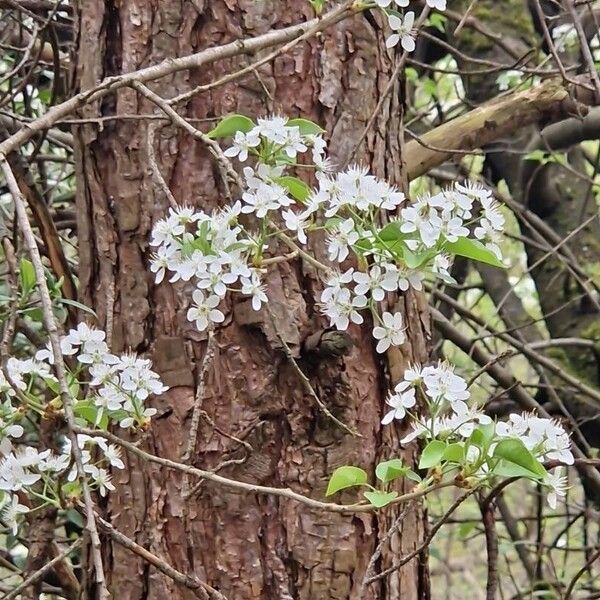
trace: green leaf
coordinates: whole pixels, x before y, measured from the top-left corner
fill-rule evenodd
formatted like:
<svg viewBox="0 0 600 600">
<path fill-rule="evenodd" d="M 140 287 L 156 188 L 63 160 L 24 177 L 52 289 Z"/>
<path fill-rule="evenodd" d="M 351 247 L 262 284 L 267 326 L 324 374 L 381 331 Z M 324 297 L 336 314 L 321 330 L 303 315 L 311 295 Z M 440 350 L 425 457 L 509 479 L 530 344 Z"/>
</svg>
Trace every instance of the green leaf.
<svg viewBox="0 0 600 600">
<path fill-rule="evenodd" d="M 446 242 L 444 246 L 445 250 L 455 255 L 461 256 L 496 267 L 502 268 L 506 268 L 504 264 L 499 260 L 493 252 L 488 249 L 479 241 L 467 238 L 460 238 L 455 242 Z"/>
<path fill-rule="evenodd" d="M 544 477 L 546 473 L 544 468 L 525 446 L 521 440 L 514 438 L 509 438 L 498 443 L 494 450 L 494 456 L 505 460 L 524 469 L 529 472 L 529 476 L 533 475 L 537 477 Z"/>
<path fill-rule="evenodd" d="M 19 274 L 22 292 L 23 296 L 27 297 L 35 287 L 36 283 L 35 269 L 30 261 L 22 257 L 19 264 Z"/>
<path fill-rule="evenodd" d="M 458 528 L 458 536 L 462 539 L 464 539 L 475 529 L 476 523 L 475 521 L 469 521 L 461 524 Z"/>
<path fill-rule="evenodd" d="M 255 127 L 255 123 L 249 118 L 243 115 L 238 114 L 234 114 L 223 118 L 216 127 L 207 134 L 209 138 L 213 139 L 218 138 L 223 138 L 233 136 L 236 132 L 241 131 L 246 134 Z"/>
<path fill-rule="evenodd" d="M 444 25 L 448 19 L 444 15 L 440 13 L 434 12 L 429 17 L 426 22 L 426 26 L 430 26 L 436 28 L 442 33 L 444 33 Z"/>
<path fill-rule="evenodd" d="M 378 464 L 376 468 L 376 477 L 385 484 L 399 478 L 405 476 L 409 469 L 404 466 L 401 459 L 392 459 Z"/>
<path fill-rule="evenodd" d="M 326 0 L 309 0 L 310 4 L 312 5 L 313 9 L 317 15 L 321 14 L 326 3 Z"/>
<path fill-rule="evenodd" d="M 487 448 L 489 445 L 495 434 L 495 423 L 491 423 L 486 425 L 480 425 L 474 430 L 469 439 L 470 443 L 481 448 Z"/>
<path fill-rule="evenodd" d="M 352 466 L 343 466 L 336 469 L 332 475 L 329 482 L 326 493 L 326 496 L 330 496 L 341 490 L 351 487 L 366 484 L 368 479 L 367 473 L 362 469 Z"/>
<path fill-rule="evenodd" d="M 305 203 L 311 193 L 310 187 L 303 181 L 297 177 L 289 176 L 281 176 L 283 177 L 274 178 L 274 181 L 288 190 L 292 197 L 302 203 Z"/>
<path fill-rule="evenodd" d="M 398 497 L 398 492 L 394 491 L 388 493 L 381 491 L 372 491 L 370 492 L 364 492 L 364 495 L 371 504 L 377 508 L 381 508 L 391 503 L 394 499 Z"/>
<path fill-rule="evenodd" d="M 387 224 L 379 231 L 378 236 L 380 239 L 386 242 L 394 242 L 403 240 L 411 238 L 415 234 L 405 233 L 401 232 L 401 224 L 395 221 Z"/>
<path fill-rule="evenodd" d="M 419 469 L 425 469 L 437 464 L 441 461 L 447 446 L 445 442 L 438 440 L 432 440 L 424 449 L 421 456 L 419 464 Z"/>
<path fill-rule="evenodd" d="M 288 127 L 298 127 L 301 135 L 320 135 L 326 132 L 318 125 L 312 121 L 307 119 L 301 118 L 296 118 L 288 121 L 286 125 Z"/>
<path fill-rule="evenodd" d="M 493 467 L 493 474 L 497 476 L 507 478 L 518 477 L 522 477 L 530 479 L 533 478 L 537 479 L 539 477 L 529 470 L 511 462 L 505 460 L 501 460 Z"/>
<path fill-rule="evenodd" d="M 419 483 L 423 480 L 422 479 L 417 473 L 410 469 L 409 469 L 406 474 L 407 479 L 411 480 L 415 482 Z"/>
<path fill-rule="evenodd" d="M 76 403 L 74 407 L 74 411 L 77 416 L 79 416 L 89 423 L 103 430 L 106 430 L 108 426 L 108 415 L 105 410 L 99 423 L 96 423 L 98 412 L 98 408 L 90 400 L 83 400 Z"/>
<path fill-rule="evenodd" d="M 59 304 L 68 305 L 73 306 L 96 317 L 97 317 L 96 313 L 92 309 L 85 305 L 76 301 L 70 299 L 64 298 L 59 298 L 58 301 Z"/>
<path fill-rule="evenodd" d="M 411 269 L 416 269 L 429 260 L 435 256 L 439 252 L 432 250 L 428 251 L 418 254 L 416 254 L 410 250 L 407 246 L 403 246 L 403 255 L 404 261 L 407 267 Z"/>
<path fill-rule="evenodd" d="M 462 463 L 465 458 L 465 446 L 461 443 L 453 443 L 447 446 L 442 456 L 442 460 L 455 463 Z"/>
<path fill-rule="evenodd" d="M 84 524 L 83 518 L 77 510 L 73 509 L 67 510 L 65 515 L 67 520 L 83 530 Z"/>
</svg>

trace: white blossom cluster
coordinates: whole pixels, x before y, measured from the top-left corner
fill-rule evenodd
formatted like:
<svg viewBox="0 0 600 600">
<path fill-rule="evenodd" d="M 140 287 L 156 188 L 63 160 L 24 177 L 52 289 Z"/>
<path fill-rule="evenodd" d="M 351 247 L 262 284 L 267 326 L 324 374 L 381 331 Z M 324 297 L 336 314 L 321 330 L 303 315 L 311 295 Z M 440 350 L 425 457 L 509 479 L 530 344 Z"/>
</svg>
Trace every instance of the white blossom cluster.
<svg viewBox="0 0 600 600">
<path fill-rule="evenodd" d="M 405 51 L 409 53 L 414 51 L 416 46 L 415 42 L 416 32 L 414 28 L 415 19 L 415 15 L 414 11 L 408 11 L 403 14 L 396 12 L 398 8 L 403 9 L 409 7 L 411 0 L 375 0 L 375 3 L 387 13 L 389 27 L 394 32 L 386 39 L 386 46 L 389 48 L 395 47 L 399 43 Z M 446 10 L 447 0 L 425 0 L 428 7 L 442 11 Z"/>
<path fill-rule="evenodd" d="M 320 135 L 303 133 L 285 117 L 275 116 L 268 119 L 258 119 L 258 124 L 248 132 L 237 131 L 232 145 L 224 154 L 244 162 L 251 156 L 259 156 L 255 169 L 247 165 L 243 171 L 246 188 L 240 200 L 232 206 L 209 214 L 186 207 L 171 209 L 167 218 L 156 223 L 150 244 L 158 249 L 151 259 L 151 269 L 156 275 L 155 281 L 160 284 L 168 270 L 172 274 L 169 281 L 193 281 L 196 287 L 186 316 L 201 331 L 224 321 L 224 314 L 218 307 L 228 291 L 236 291 L 251 297 L 253 310 L 259 310 L 267 298 L 261 279 L 261 270 L 253 266 L 253 258 L 262 254 L 266 239 L 259 234 L 252 236 L 237 222 L 241 214 L 247 214 L 270 223 L 277 213 L 284 221 L 285 227 L 294 233 L 301 243 L 307 242 L 304 232 L 305 220 L 312 212 L 308 209 L 300 214 L 288 209 L 296 202 L 281 181 L 287 165 L 293 164 L 299 154 L 312 149 L 312 160 L 318 170 L 330 168 L 325 153 L 326 144 Z"/>
<path fill-rule="evenodd" d="M 36 351 L 35 358 L 21 359 L 10 357 L 6 364 L 6 376 L 0 370 L 0 392 L 4 399 L 0 406 L 0 515 L 15 535 L 18 527 L 18 516 L 28 511 L 28 507 L 20 503 L 17 493 L 22 491 L 48 505 L 62 506 L 62 499 L 71 494 L 78 494 L 77 472 L 72 457 L 71 441 L 65 438 L 58 454 L 48 449 L 38 450 L 22 425 L 26 407 L 42 414 L 47 408 L 47 402 L 43 398 L 48 389 L 56 394 L 58 390 L 57 380 L 51 372 L 54 357 L 51 347 L 47 347 Z M 159 395 L 169 389 L 162 384 L 158 374 L 152 370 L 150 361 L 131 354 L 115 355 L 109 351 L 104 332 L 82 323 L 60 338 L 61 355 L 72 359 L 67 363 L 69 390 L 76 399 L 81 388 L 87 390 L 84 400 L 74 400 L 75 416 L 86 422 L 105 427 L 110 419 L 124 428 L 144 427 L 157 410 L 145 405 L 150 394 Z M 81 452 L 84 471 L 91 489 L 96 490 L 103 496 L 113 488 L 108 468 L 124 469 L 124 464 L 120 457 L 120 449 L 103 438 L 77 435 L 77 443 Z M 16 400 L 29 406 L 15 407 Z"/>
<path fill-rule="evenodd" d="M 156 409 L 145 406 L 145 402 L 151 394 L 160 395 L 169 389 L 161 383 L 159 375 L 151 369 L 151 361 L 132 354 L 117 356 L 111 353 L 105 341 L 105 332 L 91 327 L 84 323 L 79 323 L 76 329 L 71 329 L 60 341 L 63 356 L 73 356 L 82 369 L 87 369 L 89 376 L 88 384 L 96 411 L 96 424 L 100 423 L 105 414 L 119 423 L 122 428 L 128 428 L 135 425 L 142 426 L 156 413 Z M 52 350 L 47 348 L 37 352 L 36 357 L 38 361 L 46 360 L 53 362 Z"/>
<path fill-rule="evenodd" d="M 278 116 L 258 119 L 256 125 L 246 117 L 238 116 L 245 130 L 235 132 L 232 146 L 225 150 L 225 155 L 245 162 L 252 158 L 255 164 L 243 168 L 244 189 L 239 200 L 229 207 L 209 214 L 187 207 L 171 208 L 167 217 L 155 223 L 150 243 L 157 250 L 150 260 L 156 283 L 161 283 L 169 272 L 169 282 L 192 282 L 195 287 L 186 316 L 201 331 L 223 322 L 225 316 L 220 306 L 228 291 L 250 296 L 253 309 L 258 310 L 269 300 L 262 280 L 261 257 L 278 231 L 287 231 L 299 245 L 306 245 L 308 230 L 326 229 L 328 258 L 337 268 L 323 267 L 330 272 L 320 299 L 323 313 L 338 330 L 345 330 L 352 324 L 363 324 L 365 310 L 371 312 L 374 322 L 373 334 L 378 353 L 405 342 L 405 329 L 401 314 L 387 312 L 379 307 L 389 292 L 404 292 L 411 287 L 421 291 L 424 278 L 451 280 L 452 250 L 449 245 L 467 239 L 500 260 L 499 236 L 504 224 L 504 218 L 490 191 L 475 183 L 456 183 L 451 188 L 420 198 L 408 206 L 402 192 L 357 165 L 333 174 L 320 128 L 309 121 Z M 301 180 L 289 174 L 289 169 L 300 166 L 294 161 L 312 148 L 312 161 L 317 183 L 312 190 Z M 250 215 L 252 225 L 247 225 L 242 215 Z"/>
<path fill-rule="evenodd" d="M 367 307 L 371 309 L 378 324 L 373 333 L 378 342 L 378 351 L 383 352 L 391 345 L 401 345 L 404 341 L 401 314 L 379 317 L 374 304 L 383 300 L 387 292 L 405 291 L 410 287 L 421 291 L 423 278 L 430 276 L 452 282 L 449 271 L 453 258 L 443 250 L 448 242 L 452 243 L 470 236 L 468 225 L 476 222 L 473 236 L 500 260 L 499 237 L 504 225 L 504 218 L 488 190 L 476 184 L 470 183 L 455 185 L 434 195 L 422 197 L 409 206 L 401 209 L 399 218 L 393 216 L 405 199 L 403 194 L 384 182 L 379 181 L 361 169 L 352 168 L 335 176 L 324 176 L 319 179 L 319 188 L 311 199 L 311 206 L 319 205 L 333 222 L 329 227 L 328 251 L 330 260 L 342 264 L 352 253 L 369 260 L 372 266 L 364 272 L 350 268 L 342 272 L 335 272 L 329 279 L 321 297 L 324 314 L 328 316 L 332 325 L 341 330 L 346 329 L 350 322 L 360 324 L 364 321 L 360 311 Z M 381 211 L 388 211 L 386 228 L 381 232 L 373 227 L 374 215 Z M 395 232 L 391 238 L 385 237 L 386 230 Z M 478 220 L 473 217 L 476 208 L 478 213 Z"/>
<path fill-rule="evenodd" d="M 325 155 L 326 144 L 320 135 L 312 134 L 302 134 L 299 126 L 295 125 L 285 116 L 273 116 L 269 118 L 257 118 L 257 125 L 247 132 L 237 131 L 234 137 L 232 146 L 225 151 L 224 155 L 230 158 L 236 157 L 241 162 L 245 162 L 251 154 L 263 159 L 267 153 L 274 157 L 282 157 L 276 162 L 283 162 L 288 163 L 312 147 L 312 161 L 319 170 L 328 170 L 329 162 Z"/>
<path fill-rule="evenodd" d="M 442 362 L 427 367 L 414 366 L 406 370 L 403 380 L 395 386 L 394 392 L 385 400 L 391 409 L 383 416 L 382 423 L 386 425 L 409 416 L 411 421 L 411 431 L 399 441 L 404 445 L 418 438 L 429 440 L 437 439 L 456 441 L 465 446 L 467 462 L 479 464 L 473 476 L 484 478 L 493 473 L 494 452 L 499 442 L 505 439 L 517 438 L 538 461 L 556 460 L 568 465 L 575 464 L 571 448 L 570 437 L 558 421 L 539 417 L 533 413 L 509 415 L 508 421 L 494 423 L 491 418 L 476 407 L 467 403 L 470 397 L 466 381 L 454 372 L 453 367 Z M 566 480 L 556 471 L 546 473 L 543 483 L 550 489 L 547 498 L 551 507 L 555 508 L 558 499 L 564 497 L 566 490 Z M 493 426 L 493 435 L 487 448 L 487 456 L 481 456 L 481 449 L 469 442 L 475 430 L 481 426 Z M 419 393 L 422 405 L 427 406 L 426 417 L 421 416 L 412 411 L 417 404 Z"/>
<path fill-rule="evenodd" d="M 22 445 L 17 449 L 7 453 L 1 452 L 4 456 L 0 461 L 0 517 L 16 536 L 19 523 L 18 516 L 29 512 L 29 508 L 19 502 L 17 492 L 24 492 L 43 501 L 45 505 L 61 506 L 61 498 L 76 479 L 77 472 L 72 459 L 70 440 L 66 439 L 59 454 L 55 454 L 48 449 L 41 452 L 32 446 Z M 108 470 L 109 466 L 120 469 L 126 467 L 120 457 L 120 450 L 117 446 L 107 443 L 104 438 L 78 435 L 77 442 L 81 452 L 84 468 L 91 490 L 97 489 L 103 497 L 110 490 L 115 490 Z M 58 490 L 62 478 L 65 482 L 62 490 Z"/>
</svg>

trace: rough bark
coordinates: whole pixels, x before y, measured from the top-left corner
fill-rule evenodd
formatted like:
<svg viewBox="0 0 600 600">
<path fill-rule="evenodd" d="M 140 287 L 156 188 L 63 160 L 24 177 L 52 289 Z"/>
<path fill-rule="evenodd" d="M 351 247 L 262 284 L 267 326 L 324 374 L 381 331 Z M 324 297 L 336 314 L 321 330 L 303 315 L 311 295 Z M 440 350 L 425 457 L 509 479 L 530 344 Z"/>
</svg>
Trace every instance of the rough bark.
<svg viewBox="0 0 600 600">
<path fill-rule="evenodd" d="M 244 300 L 229 304 L 224 325 L 217 330 L 215 359 L 207 377 L 202 407 L 220 430 L 244 439 L 253 449 L 246 460 L 219 472 L 262 484 L 284 486 L 321 498 L 329 475 L 337 465 L 352 463 L 370 469 L 379 459 L 398 455 L 398 430 L 380 428 L 388 372 L 395 378 L 409 362 L 426 360 L 430 326 L 424 299 L 410 294 L 400 299 L 410 341 L 385 364 L 375 355 L 368 330 L 351 329 L 355 344 L 350 354 L 312 361 L 302 354 L 302 341 L 325 325 L 314 304 L 321 282 L 309 265 L 296 261 L 272 266 L 267 280 L 278 329 L 323 400 L 336 416 L 361 433 L 362 439 L 350 437 L 319 412 L 288 363 L 266 315 L 255 315 Z M 116 489 L 105 510 L 112 525 L 180 570 L 195 574 L 232 599 L 355 599 L 379 533 L 394 521 L 395 511 L 352 517 L 317 513 L 285 500 L 243 495 L 206 484 L 184 501 L 180 476 L 129 458 L 126 471 L 114 473 Z M 155 403 L 159 412 L 144 443 L 149 450 L 172 459 L 181 459 L 187 443 L 196 385 L 207 343 L 184 318 L 190 291 L 165 284 L 156 287 L 147 268 L 148 238 L 153 222 L 166 212 L 167 200 L 155 186 L 146 155 L 147 120 L 115 120 L 76 129 L 81 300 L 96 310 L 101 325 L 113 322 L 113 349 L 147 352 L 171 390 Z M 363 129 L 391 72 L 391 61 L 382 44 L 381 33 L 359 15 L 235 83 L 193 98 L 180 112 L 189 118 L 205 119 L 236 111 L 256 116 L 274 112 L 311 117 L 331 132 L 330 145 L 334 160 L 343 164 Z M 214 0 L 210 1 L 86 0 L 81 1 L 77 77 L 82 90 L 106 76 L 124 73 L 162 60 L 304 20 L 311 14 L 308 2 Z M 157 134 L 159 166 L 177 201 L 209 209 L 224 203 L 218 172 L 202 145 L 169 124 Z M 106 544 L 109 587 L 118 598 L 192 598 L 192 592 L 181 588 L 120 546 Z M 364 160 L 376 174 L 399 182 L 399 93 L 392 94 L 368 139 Z M 415 560 L 385 582 L 371 587 L 368 599 L 427 598 L 427 578 L 423 560 Z M 238 444 L 202 421 L 192 462 L 205 468 L 245 456 Z M 247 64 L 241 58 L 161 79 L 151 89 L 167 98 Z M 155 108 L 131 90 L 122 91 L 81 111 L 84 117 L 152 113 Z M 423 535 L 425 519 L 422 507 L 416 507 L 382 558 L 382 567 L 416 546 Z M 323 254 L 322 246 L 315 242 L 314 252 Z"/>
</svg>

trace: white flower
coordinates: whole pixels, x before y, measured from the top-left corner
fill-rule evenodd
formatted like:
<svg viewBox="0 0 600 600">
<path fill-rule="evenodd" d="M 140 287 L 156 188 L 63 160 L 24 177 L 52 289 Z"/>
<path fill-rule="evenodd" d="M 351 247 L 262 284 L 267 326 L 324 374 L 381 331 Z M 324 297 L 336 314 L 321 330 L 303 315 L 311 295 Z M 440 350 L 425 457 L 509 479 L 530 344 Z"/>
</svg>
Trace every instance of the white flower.
<svg viewBox="0 0 600 600">
<path fill-rule="evenodd" d="M 410 11 L 405 14 L 403 19 L 393 14 L 388 15 L 388 20 L 390 28 L 396 32 L 389 37 L 386 41 L 386 46 L 390 48 L 394 47 L 400 42 L 403 49 L 407 52 L 413 52 L 416 46 L 415 44 L 413 28 L 415 15 L 413 11 Z"/>
<path fill-rule="evenodd" d="M 254 129 L 247 134 L 240 131 L 236 131 L 233 142 L 233 146 L 224 151 L 224 155 L 228 157 L 238 157 L 239 162 L 245 162 L 248 158 L 248 154 L 250 150 L 256 147 L 260 144 L 260 138 L 257 132 Z"/>
<path fill-rule="evenodd" d="M 411 408 L 416 405 L 416 397 L 414 388 L 411 388 L 400 394 L 397 393 L 390 396 L 386 401 L 387 404 L 393 408 L 383 417 L 381 422 L 385 425 L 389 424 L 395 419 L 401 420 L 405 417 L 407 408 Z"/>
<path fill-rule="evenodd" d="M 120 469 L 124 469 L 125 465 L 121 459 L 121 449 L 114 444 L 110 444 L 107 448 L 104 453 L 105 457 L 109 462 L 110 466 Z"/>
<path fill-rule="evenodd" d="M 2 507 L 2 516 L 4 520 L 10 528 L 13 535 L 17 535 L 18 527 L 17 518 L 19 514 L 24 514 L 30 511 L 26 506 L 19 503 L 17 495 L 12 495 L 10 501 Z"/>
<path fill-rule="evenodd" d="M 94 467 L 90 471 L 90 473 L 92 480 L 98 487 L 99 492 L 102 497 L 106 496 L 108 490 L 113 491 L 115 490 L 115 488 L 111 481 L 110 475 L 106 469 L 100 468 L 90 465 L 90 467 Z"/>
<path fill-rule="evenodd" d="M 300 243 L 305 244 L 307 243 L 307 238 L 304 229 L 306 227 L 306 223 L 302 214 L 298 214 L 291 210 L 287 210 L 282 213 L 284 220 L 286 228 L 289 230 L 296 232 L 297 239 Z"/>
<path fill-rule="evenodd" d="M 158 247 L 157 252 L 153 254 L 150 263 L 150 268 L 152 272 L 156 274 L 155 281 L 156 284 L 160 284 L 163 280 L 167 269 L 170 269 L 177 252 L 176 249 L 171 246 L 161 246 Z"/>
<path fill-rule="evenodd" d="M 349 218 L 338 224 L 337 231 L 332 234 L 329 239 L 328 247 L 329 257 L 331 261 L 335 260 L 341 263 L 346 259 L 349 253 L 349 248 L 358 241 L 359 235 L 354 229 L 354 221 Z"/>
<path fill-rule="evenodd" d="M 302 153 L 306 151 L 307 147 L 304 143 L 298 127 L 286 127 L 287 136 L 284 145 L 282 149 L 288 157 L 292 159 L 296 158 L 298 152 Z"/>
<path fill-rule="evenodd" d="M 396 393 L 400 393 L 404 391 L 408 388 L 412 386 L 417 386 L 421 384 L 423 380 L 423 369 L 418 365 L 413 365 L 404 372 L 403 381 L 398 383 L 395 388 Z"/>
<path fill-rule="evenodd" d="M 0 462 L 0 490 L 11 491 L 19 491 L 24 487 L 32 485 L 41 478 L 40 474 L 27 472 L 24 468 L 36 465 L 42 458 L 34 448 L 27 447 L 27 449 L 19 454 L 12 453 Z"/>
<path fill-rule="evenodd" d="M 392 2 L 392 0 L 375 0 L 376 4 L 380 7 L 383 8 L 387 8 Z M 396 5 L 403 8 L 403 7 L 407 7 L 409 4 L 410 0 L 393 0 Z"/>
<path fill-rule="evenodd" d="M 496 426 L 496 434 L 502 437 L 524 437 L 529 427 L 529 423 L 532 415 L 528 413 L 522 415 L 515 413 L 509 415 L 509 422 L 498 422 Z"/>
<path fill-rule="evenodd" d="M 447 218 L 449 218 L 454 214 L 464 220 L 471 218 L 471 214 L 473 202 L 472 196 L 463 192 L 455 184 L 455 189 L 450 189 L 444 190 L 441 194 L 446 203 L 442 210 L 442 215 Z"/>
<path fill-rule="evenodd" d="M 477 181 L 472 181 L 468 180 L 463 183 L 455 182 L 455 189 L 468 196 L 474 200 L 476 200 L 482 203 L 492 195 L 492 192 Z"/>
<path fill-rule="evenodd" d="M 51 345 L 50 341 L 48 341 L 45 348 L 38 350 L 35 355 L 35 360 L 42 362 L 46 362 L 51 365 L 54 365 L 54 356 Z M 3 375 L 0 375 L 0 379 L 3 378 Z"/>
<path fill-rule="evenodd" d="M 82 351 L 77 357 L 77 361 L 84 364 L 89 364 L 93 365 L 98 364 L 114 364 L 119 361 L 116 356 L 108 352 L 108 345 L 104 342 L 98 342 L 92 341 L 90 342 L 86 342 L 81 349 Z"/>
<path fill-rule="evenodd" d="M 287 196 L 283 187 L 277 184 L 261 182 L 255 190 L 246 192 L 242 196 L 242 200 L 246 203 L 241 209 L 243 213 L 255 213 L 258 218 L 264 218 L 269 210 L 277 210 L 284 206 L 288 206 L 294 202 Z"/>
<path fill-rule="evenodd" d="M 358 311 L 367 305 L 367 301 L 366 297 L 361 295 L 351 298 L 351 293 L 349 289 L 343 288 L 334 296 L 325 301 L 323 307 L 324 314 L 329 317 L 331 325 L 342 331 L 346 330 L 349 326 L 350 322 L 357 324 L 363 324 L 363 318 Z"/>
<path fill-rule="evenodd" d="M 384 353 L 391 345 L 396 346 L 403 344 L 406 338 L 404 331 L 402 314 L 398 312 L 394 314 L 385 311 L 382 316 L 383 326 L 378 326 L 373 329 L 373 335 L 375 339 L 379 340 L 376 349 L 377 353 Z"/>
<path fill-rule="evenodd" d="M 349 268 L 343 273 L 336 271 L 332 273 L 326 283 L 326 286 L 321 294 L 321 301 L 325 303 L 329 302 L 335 298 L 342 289 L 353 280 L 354 268 Z"/>
<path fill-rule="evenodd" d="M 269 118 L 257 118 L 258 126 L 249 133 L 258 133 L 276 144 L 285 144 L 287 139 L 288 134 L 286 125 L 288 120 L 288 117 L 276 116 L 272 116 Z"/>
<path fill-rule="evenodd" d="M 574 457 L 571 450 L 571 444 L 570 439 L 566 433 L 555 437 L 551 437 L 549 436 L 544 445 L 546 451 L 547 451 L 545 456 L 547 459 L 560 461 L 567 465 L 574 465 Z"/>
<path fill-rule="evenodd" d="M 231 285 L 237 281 L 237 275 L 222 270 L 223 265 L 218 261 L 213 261 L 207 271 L 198 276 L 197 287 L 200 289 L 207 290 L 210 294 L 214 294 L 222 298 L 226 295 L 227 289 L 227 285 Z"/>
<path fill-rule="evenodd" d="M 451 283 L 455 281 L 450 274 L 449 270 L 452 265 L 452 261 L 450 256 L 442 253 L 435 256 L 432 265 L 432 272 L 439 276 L 443 280 Z"/>
<path fill-rule="evenodd" d="M 454 374 L 453 368 L 448 365 L 441 363 L 436 367 L 428 367 L 424 372 L 425 393 L 434 400 L 444 399 L 451 404 L 469 399 L 470 395 L 467 389 L 467 384 L 465 380 Z"/>
<path fill-rule="evenodd" d="M 189 309 L 187 313 L 187 319 L 195 323 L 199 331 L 207 329 L 210 323 L 220 323 L 224 321 L 224 314 L 216 308 L 220 304 L 220 299 L 217 295 L 212 295 L 206 298 L 201 290 L 197 289 L 192 293 L 193 304 Z"/>
<path fill-rule="evenodd" d="M 44 472 L 48 471 L 54 473 L 59 473 L 65 470 L 69 465 L 71 459 L 70 454 L 63 453 L 58 455 L 51 453 L 48 457 L 43 460 L 39 465 L 39 469 Z"/>
<path fill-rule="evenodd" d="M 492 423 L 492 419 L 484 413 L 478 411 L 476 407 L 468 407 L 463 401 L 457 401 L 451 406 L 456 416 L 455 422 L 457 433 L 463 437 L 467 438 L 471 435 L 478 424 L 486 425 Z"/>
<path fill-rule="evenodd" d="M 451 242 L 455 242 L 461 237 L 468 237 L 470 231 L 465 227 L 464 227 L 462 219 L 459 217 L 453 217 L 444 223 L 443 232 L 447 240 Z"/>
<path fill-rule="evenodd" d="M 241 292 L 252 297 L 252 306 L 255 311 L 260 310 L 262 303 L 267 303 L 268 299 L 265 292 L 265 288 L 261 283 L 259 274 L 254 270 L 250 278 L 241 278 L 242 287 Z"/>
<path fill-rule="evenodd" d="M 486 198 L 482 198 L 481 201 L 485 218 L 489 223 L 492 229 L 496 231 L 502 231 L 506 220 L 500 211 L 500 204 L 496 202 L 492 197 L 488 197 Z"/>
<path fill-rule="evenodd" d="M 400 230 L 404 233 L 418 232 L 422 242 L 429 248 L 433 247 L 437 242 L 442 231 L 444 223 L 438 213 L 437 208 L 443 208 L 445 203 L 441 195 L 434 197 L 424 197 L 419 199 L 412 205 L 402 210 L 401 213 L 403 221 Z"/>
<path fill-rule="evenodd" d="M 385 296 L 385 291 L 393 291 L 395 287 L 391 287 L 388 273 L 383 274 L 379 266 L 375 265 L 370 269 L 369 273 L 359 272 L 354 272 L 354 280 L 357 284 L 354 291 L 358 295 L 365 295 L 370 292 L 373 299 L 378 302 L 382 301 Z M 392 285 L 396 283 L 395 280 Z"/>
<path fill-rule="evenodd" d="M 432 8 L 435 9 L 442 11 L 446 10 L 446 6 L 447 0 L 426 0 L 427 5 Z"/>
<path fill-rule="evenodd" d="M 407 291 L 411 287 L 420 292 L 422 289 L 423 274 L 416 270 L 408 269 L 404 269 L 399 271 L 398 282 L 398 288 L 402 291 Z"/>
<path fill-rule="evenodd" d="M 547 497 L 547 502 L 552 509 L 556 509 L 558 500 L 564 498 L 566 495 L 567 487 L 566 485 L 567 481 L 566 477 L 560 477 L 560 469 L 555 469 L 554 472 L 549 472 L 547 473 L 543 483 L 550 488 Z"/>
<path fill-rule="evenodd" d="M 61 339 L 61 350 L 64 355 L 71 355 L 76 353 L 76 348 L 87 343 L 99 344 L 105 341 L 105 334 L 103 331 L 89 327 L 86 323 L 82 322 L 78 324 L 76 329 L 71 329 L 68 334 Z"/>
</svg>

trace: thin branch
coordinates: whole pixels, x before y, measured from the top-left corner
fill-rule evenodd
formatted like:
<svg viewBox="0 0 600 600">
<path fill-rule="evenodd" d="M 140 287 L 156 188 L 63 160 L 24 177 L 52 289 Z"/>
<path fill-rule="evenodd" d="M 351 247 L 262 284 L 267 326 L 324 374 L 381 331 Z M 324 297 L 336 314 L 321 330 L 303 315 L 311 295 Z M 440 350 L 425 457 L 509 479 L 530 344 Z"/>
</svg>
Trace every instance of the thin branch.
<svg viewBox="0 0 600 600">
<path fill-rule="evenodd" d="M 0 143 L 0 157 L 21 146 L 38 132 L 47 129 L 85 104 L 96 101 L 124 87 L 130 86 L 136 81 L 144 83 L 164 77 L 183 70 L 199 69 L 209 64 L 243 54 L 250 54 L 272 46 L 290 41 L 311 29 L 316 33 L 352 15 L 362 11 L 363 7 L 355 4 L 354 0 L 347 0 L 343 4 L 317 18 L 281 29 L 270 31 L 262 35 L 243 40 L 238 40 L 221 46 L 211 47 L 188 56 L 177 58 L 169 58 L 157 64 L 117 76 L 108 77 L 91 89 L 82 91 L 71 98 L 51 108 L 41 117 L 22 127 L 9 138 Z"/>
<path fill-rule="evenodd" d="M 177 570 L 161 558 L 152 553 L 116 529 L 112 525 L 97 514 L 96 518 L 102 530 L 108 534 L 116 543 L 130 550 L 144 560 L 155 567 L 164 574 L 176 582 L 190 589 L 194 592 L 201 592 L 201 598 L 213 600 L 228 600 L 224 595 L 214 588 L 194 575 L 183 573 Z"/>
<path fill-rule="evenodd" d="M 300 494 L 288 488 L 281 488 L 259 485 L 231 479 L 219 475 L 215 473 L 153 455 L 142 450 L 135 445 L 120 438 L 109 432 L 84 428 L 75 425 L 74 430 L 78 433 L 102 437 L 121 446 L 133 454 L 144 460 L 175 470 L 222 485 L 226 487 L 252 493 L 271 495 L 295 501 L 314 509 L 344 514 L 350 514 L 370 512 L 379 510 L 369 504 L 360 503 L 349 505 L 343 505 L 319 501 Z M 434 491 L 456 485 L 452 482 L 445 482 L 398 496 L 389 506 L 408 502 L 425 496 Z"/>
<path fill-rule="evenodd" d="M 439 520 L 431 529 L 422 544 L 405 556 L 401 558 L 390 567 L 376 575 L 369 577 L 366 581 L 367 585 L 384 578 L 393 572 L 399 569 L 421 553 L 429 546 L 439 529 L 443 526 L 446 521 L 462 503 L 476 492 L 479 488 L 473 488 L 461 496 L 456 500 Z"/>
<path fill-rule="evenodd" d="M 108 600 L 109 596 L 106 587 L 100 547 L 101 547 L 94 516 L 93 503 L 83 465 L 82 456 L 74 429 L 75 425 L 75 419 L 72 399 L 70 395 L 65 366 L 60 346 L 60 340 L 40 253 L 26 211 L 25 201 L 20 191 L 12 170 L 6 158 L 0 154 L 2 169 L 9 189 L 14 201 L 18 221 L 35 271 L 37 284 L 42 306 L 43 320 L 49 337 L 54 359 L 54 366 L 60 389 L 60 395 L 63 405 L 68 426 L 72 452 L 77 469 L 78 476 L 81 482 L 87 518 L 86 528 L 90 534 L 92 554 L 96 578 L 99 588 L 99 600 Z"/>
<path fill-rule="evenodd" d="M 11 600 L 15 598 L 26 588 L 35 583 L 44 576 L 58 564 L 68 557 L 73 552 L 79 548 L 82 544 L 83 541 L 81 537 L 73 543 L 70 547 L 60 554 L 56 556 L 37 571 L 33 573 L 3 598 L 5 600 Z"/>
</svg>

